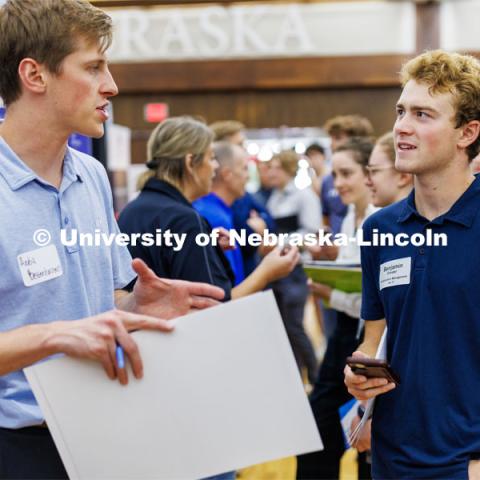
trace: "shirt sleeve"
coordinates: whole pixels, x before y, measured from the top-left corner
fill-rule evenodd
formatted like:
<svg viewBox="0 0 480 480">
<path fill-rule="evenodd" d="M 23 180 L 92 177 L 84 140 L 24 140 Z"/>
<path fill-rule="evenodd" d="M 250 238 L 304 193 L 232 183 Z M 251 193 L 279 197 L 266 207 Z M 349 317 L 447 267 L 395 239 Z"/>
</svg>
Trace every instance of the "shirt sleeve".
<svg viewBox="0 0 480 480">
<path fill-rule="evenodd" d="M 365 245 L 361 247 L 362 286 L 361 317 L 366 320 L 379 320 L 385 318 L 385 314 L 380 295 L 378 282 L 379 270 L 378 262 L 375 261 L 375 249 Z M 370 241 L 372 237 L 372 219 L 368 217 L 363 226 L 363 236 L 365 241 Z"/>
<path fill-rule="evenodd" d="M 311 233 L 316 232 L 323 226 L 322 217 L 321 206 L 317 196 L 311 189 L 306 189 L 301 191 L 300 202 L 298 214 L 299 227 L 299 233 Z"/>
<path fill-rule="evenodd" d="M 360 318 L 361 306 L 361 293 L 347 293 L 339 290 L 333 289 L 331 295 L 329 303 L 331 308 L 343 312 L 352 317 L 356 318 Z"/>
</svg>

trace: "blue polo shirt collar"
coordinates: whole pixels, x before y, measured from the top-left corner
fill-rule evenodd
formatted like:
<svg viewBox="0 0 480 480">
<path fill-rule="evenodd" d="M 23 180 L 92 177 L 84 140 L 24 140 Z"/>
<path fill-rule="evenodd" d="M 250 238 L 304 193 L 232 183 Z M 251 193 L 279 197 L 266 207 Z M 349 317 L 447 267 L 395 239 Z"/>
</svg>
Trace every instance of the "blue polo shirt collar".
<svg viewBox="0 0 480 480">
<path fill-rule="evenodd" d="M 1 136 L 0 138 L 0 154 L 7 160 L 0 162 L 0 175 L 2 175 L 12 191 L 18 190 L 29 183 L 35 180 L 46 185 L 48 184 L 42 179 L 29 167 L 24 163 L 5 141 Z M 64 160 L 64 180 L 70 184 L 77 180 L 82 181 L 75 165 L 75 161 L 69 148 L 67 148 L 66 154 Z"/>
<path fill-rule="evenodd" d="M 436 218 L 430 223 L 440 225 L 447 221 L 459 224 L 469 228 L 471 227 L 478 210 L 476 202 L 471 201 L 480 195 L 480 175 L 476 175 L 474 181 L 453 205 L 448 212 Z M 407 198 L 402 211 L 397 220 L 400 223 L 406 223 L 411 217 L 415 216 L 420 219 L 424 219 L 418 212 L 415 205 L 415 196 L 413 189 Z"/>
<path fill-rule="evenodd" d="M 80 160 L 73 155 L 70 147 L 67 147 L 66 153 L 64 159 L 63 172 L 63 176 L 64 180 L 67 180 L 72 183 L 76 181 L 83 182 L 83 180 L 78 170 L 78 166 L 77 164 Z"/>
<path fill-rule="evenodd" d="M 215 193 L 214 192 L 210 192 L 210 193 L 203 197 L 204 198 L 211 201 L 215 202 L 223 209 L 230 213 L 232 212 L 232 210 L 230 206 L 226 204 L 224 200 Z"/>
</svg>

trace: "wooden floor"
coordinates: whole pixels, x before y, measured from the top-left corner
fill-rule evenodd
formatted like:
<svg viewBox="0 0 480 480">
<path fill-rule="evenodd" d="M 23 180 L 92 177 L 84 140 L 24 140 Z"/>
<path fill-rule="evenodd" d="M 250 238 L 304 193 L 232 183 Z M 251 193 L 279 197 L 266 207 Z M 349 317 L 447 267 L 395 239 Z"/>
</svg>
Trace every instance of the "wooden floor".
<svg viewBox="0 0 480 480">
<path fill-rule="evenodd" d="M 296 461 L 295 457 L 287 458 L 250 467 L 237 472 L 237 479 L 242 480 L 295 480 L 296 474 Z M 322 357 L 326 347 L 326 343 L 315 313 L 315 308 L 312 300 L 310 298 L 306 305 L 304 325 L 313 343 L 319 358 Z M 340 480 L 357 480 L 357 471 L 356 450 L 351 449 L 344 453 L 341 464 Z"/>
<path fill-rule="evenodd" d="M 237 479 L 242 480 L 295 480 L 296 476 L 296 461 L 295 457 L 291 457 L 285 459 L 258 465 L 247 468 L 237 472 Z M 344 453 L 341 464 L 340 480 L 357 480 L 357 472 L 356 451 L 351 449 Z"/>
</svg>

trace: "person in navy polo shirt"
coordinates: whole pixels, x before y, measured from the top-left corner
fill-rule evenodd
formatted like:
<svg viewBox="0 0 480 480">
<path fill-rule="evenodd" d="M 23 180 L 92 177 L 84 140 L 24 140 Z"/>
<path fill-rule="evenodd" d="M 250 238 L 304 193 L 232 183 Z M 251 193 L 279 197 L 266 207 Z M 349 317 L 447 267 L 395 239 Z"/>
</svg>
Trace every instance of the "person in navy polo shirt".
<svg viewBox="0 0 480 480">
<path fill-rule="evenodd" d="M 410 240 L 406 246 L 362 247 L 363 292 L 362 316 L 366 321 L 365 339 L 354 356 L 374 356 L 385 326 L 387 325 L 387 358 L 402 382 L 396 386 L 384 379 L 354 375 L 349 367 L 345 367 L 345 381 L 350 393 L 360 400 L 377 397 L 372 422 L 372 476 L 377 479 L 419 478 L 452 479 L 480 478 L 480 397 L 478 393 L 480 378 L 480 327 L 478 301 L 480 290 L 480 250 L 477 245 L 480 234 L 480 178 L 471 175 L 469 163 L 480 150 L 480 63 L 473 57 L 431 50 L 411 60 L 401 70 L 403 90 L 396 107 L 397 117 L 394 127 L 397 171 L 414 173 L 414 190 L 407 198 L 374 214 L 364 223 L 364 240 L 372 239 L 374 233 L 408 234 Z M 425 235 L 429 232 L 447 234 L 447 246 L 420 245 L 419 234 Z"/>
<path fill-rule="evenodd" d="M 100 361 L 109 377 L 127 383 L 126 368 L 122 368 L 114 361 L 117 342 L 123 347 L 136 378 L 143 376 L 142 362 L 136 343 L 128 331 L 136 329 L 172 330 L 166 319 L 188 312 L 191 307 L 202 308 L 218 303 L 225 292 L 209 285 L 159 279 L 141 260 L 132 261 L 126 247 L 63 245 L 60 240 L 60 229 L 92 234 L 96 230 L 108 235 L 119 232 L 113 213 L 111 191 L 105 170 L 96 160 L 67 146 L 67 140 L 74 131 L 93 138 L 103 135 L 103 124 L 108 118 L 108 99 L 119 92 L 108 69 L 105 53 L 111 39 L 111 18 L 84 0 L 7 0 L 0 9 L 0 94 L 7 107 L 6 117 L 0 128 L 0 250 L 2 254 L 2 273 L 0 280 L 0 478 L 66 478 L 67 474 L 22 369 L 48 356 L 59 353 Z M 137 279 L 133 293 L 122 290 L 136 275 Z"/>
</svg>

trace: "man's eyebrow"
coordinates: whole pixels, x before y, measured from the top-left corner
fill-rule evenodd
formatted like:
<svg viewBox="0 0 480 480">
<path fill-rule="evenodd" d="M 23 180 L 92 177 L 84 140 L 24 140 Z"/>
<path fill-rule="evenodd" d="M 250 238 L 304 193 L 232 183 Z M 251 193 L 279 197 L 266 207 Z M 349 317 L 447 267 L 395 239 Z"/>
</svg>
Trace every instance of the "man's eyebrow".
<svg viewBox="0 0 480 480">
<path fill-rule="evenodd" d="M 101 57 L 97 57 L 86 61 L 85 63 L 86 65 L 93 64 L 97 64 L 103 65 L 107 63 L 106 59 Z"/>
<path fill-rule="evenodd" d="M 439 112 L 435 109 L 431 107 L 424 105 L 411 105 L 409 109 L 412 111 L 428 111 L 433 113 L 437 113 Z M 396 106 L 397 110 L 399 108 L 401 108 L 405 110 L 405 106 L 401 103 L 397 103 Z"/>
</svg>

